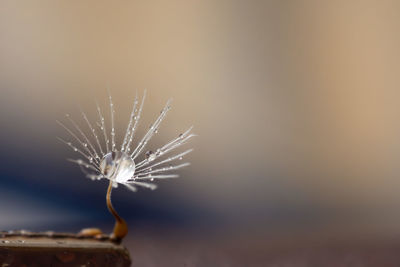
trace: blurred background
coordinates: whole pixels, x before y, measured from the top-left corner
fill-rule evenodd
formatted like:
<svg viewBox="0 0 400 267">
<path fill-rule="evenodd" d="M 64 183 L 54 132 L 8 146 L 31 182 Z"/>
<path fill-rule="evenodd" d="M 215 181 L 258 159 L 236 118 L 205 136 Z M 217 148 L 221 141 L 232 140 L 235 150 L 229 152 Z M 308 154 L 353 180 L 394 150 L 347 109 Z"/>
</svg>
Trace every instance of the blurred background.
<svg viewBox="0 0 400 267">
<path fill-rule="evenodd" d="M 67 133 L 55 123 L 69 113 L 83 126 L 78 107 L 86 111 L 93 122 L 96 118 L 95 100 L 107 109 L 107 88 L 109 88 L 116 107 L 117 138 L 120 142 L 128 120 L 136 90 L 141 94 L 146 87 L 148 94 L 138 134 L 140 135 L 156 117 L 168 98 L 173 97 L 173 108 L 148 148 L 155 149 L 192 125 L 197 136 L 187 147 L 196 149 L 187 158 L 193 165 L 180 171 L 181 178 L 160 182 L 157 191 L 141 189 L 135 194 L 120 187 L 113 194 L 114 205 L 131 227 L 126 244 L 132 251 L 134 263 L 143 266 L 154 266 L 168 258 L 173 267 L 191 263 L 206 266 L 207 261 L 226 266 L 233 262 L 257 262 L 265 247 L 279 240 L 349 236 L 400 236 L 400 120 L 399 91 L 400 3 L 396 1 L 62 1 L 6 1 L 0 2 L 0 182 L 0 229 L 77 231 L 85 227 L 100 227 L 107 232 L 111 231 L 114 222 L 105 205 L 106 182 L 87 180 L 79 168 L 65 159 L 79 157 L 55 137 L 69 138 Z"/>
</svg>

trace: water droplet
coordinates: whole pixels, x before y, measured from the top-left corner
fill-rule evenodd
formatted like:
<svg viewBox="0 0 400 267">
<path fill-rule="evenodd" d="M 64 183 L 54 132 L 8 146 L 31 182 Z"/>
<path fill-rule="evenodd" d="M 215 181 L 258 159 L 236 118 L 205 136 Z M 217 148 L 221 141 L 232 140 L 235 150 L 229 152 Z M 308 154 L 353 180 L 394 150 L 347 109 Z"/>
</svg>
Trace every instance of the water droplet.
<svg viewBox="0 0 400 267">
<path fill-rule="evenodd" d="M 78 150 L 77 148 L 73 148 L 73 149 L 76 153 Z"/>
<path fill-rule="evenodd" d="M 179 156 L 179 160 L 182 160 L 183 159 L 182 155 L 180 158 Z"/>
<path fill-rule="evenodd" d="M 84 147 L 87 147 L 87 143 L 83 143 Z"/>
<path fill-rule="evenodd" d="M 154 181 L 154 178 L 151 178 L 150 181 Z"/>
<path fill-rule="evenodd" d="M 102 176 L 103 175 L 109 179 L 115 181 L 115 184 L 120 183 L 127 182 L 125 181 L 130 180 L 134 173 L 135 169 L 135 164 L 130 156 L 123 152 L 115 151 L 116 152 L 111 152 L 104 156 L 104 157 L 100 163 L 100 168 Z"/>
<path fill-rule="evenodd" d="M 156 157 L 156 155 L 151 151 L 147 151 L 145 154 L 146 157 L 148 161 L 153 161 Z"/>
</svg>

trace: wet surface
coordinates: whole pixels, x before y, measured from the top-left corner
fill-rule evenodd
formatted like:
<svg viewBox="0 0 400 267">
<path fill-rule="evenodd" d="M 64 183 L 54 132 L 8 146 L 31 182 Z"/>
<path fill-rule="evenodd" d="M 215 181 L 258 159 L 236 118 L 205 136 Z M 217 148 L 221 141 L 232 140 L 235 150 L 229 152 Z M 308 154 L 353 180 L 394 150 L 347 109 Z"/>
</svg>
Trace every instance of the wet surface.
<svg viewBox="0 0 400 267">
<path fill-rule="evenodd" d="M 0 243 L 0 262 L 2 267 L 23 266 L 27 267 L 44 266 L 79 266 L 83 267 L 96 266 L 108 266 L 125 267 L 130 266 L 130 259 L 129 252 L 121 245 L 112 242 L 109 238 L 102 235 L 94 237 L 81 236 L 75 234 L 47 232 L 43 233 L 19 232 L 1 232 Z"/>
</svg>

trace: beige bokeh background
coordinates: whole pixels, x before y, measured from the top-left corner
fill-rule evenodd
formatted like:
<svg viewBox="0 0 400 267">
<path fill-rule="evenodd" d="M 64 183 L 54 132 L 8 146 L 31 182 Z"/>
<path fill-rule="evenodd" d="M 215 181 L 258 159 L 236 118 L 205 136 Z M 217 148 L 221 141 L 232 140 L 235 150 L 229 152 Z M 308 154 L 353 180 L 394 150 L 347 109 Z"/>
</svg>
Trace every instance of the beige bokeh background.
<svg viewBox="0 0 400 267">
<path fill-rule="evenodd" d="M 395 1 L 83 1 L 1 1 L 0 6 L 0 120 L 2 128 L 0 139 L 5 152 L 38 154 L 63 162 L 66 150 L 54 142 L 54 136 L 63 134 L 54 122 L 68 112 L 78 117 L 78 111 L 72 112 L 78 104 L 91 115 L 95 115 L 94 99 L 104 102 L 109 87 L 117 107 L 117 129 L 124 129 L 136 90 L 148 89 L 143 126 L 152 120 L 169 97 L 174 97 L 173 109 L 154 142 L 159 145 L 193 124 L 199 137 L 192 143 L 196 151 L 190 157 L 193 166 L 183 172 L 186 182 L 168 189 L 169 195 L 214 211 L 227 220 L 247 227 L 255 224 L 261 228 L 268 228 L 270 220 L 285 227 L 289 220 L 309 223 L 306 217 L 316 218 L 311 227 L 344 230 L 364 226 L 370 229 L 400 232 L 398 210 L 400 204 L 399 57 L 399 3 Z M 298 227 L 297 222 L 287 227 Z"/>
</svg>

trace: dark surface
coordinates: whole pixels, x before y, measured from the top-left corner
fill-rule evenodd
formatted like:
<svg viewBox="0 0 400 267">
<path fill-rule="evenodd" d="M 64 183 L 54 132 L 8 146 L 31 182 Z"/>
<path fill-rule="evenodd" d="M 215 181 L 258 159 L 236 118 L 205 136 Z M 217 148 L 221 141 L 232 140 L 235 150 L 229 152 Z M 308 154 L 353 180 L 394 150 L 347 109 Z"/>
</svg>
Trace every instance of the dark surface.
<svg viewBox="0 0 400 267">
<path fill-rule="evenodd" d="M 245 233 L 233 235 L 221 235 L 217 233 L 213 236 L 201 235 L 189 237 L 184 233 L 175 232 L 149 231 L 139 229 L 128 239 L 124 240 L 124 244 L 128 247 L 134 257 L 132 259 L 132 267 L 154 267 L 158 266 L 167 267 L 183 266 L 188 267 L 201 267 L 205 266 L 216 267 L 340 267 L 400 267 L 400 238 L 396 236 L 372 236 L 371 234 L 342 236 L 338 235 L 328 236 L 316 235 L 312 236 L 296 235 L 276 236 L 272 234 L 255 234 Z"/>
<path fill-rule="evenodd" d="M 34 233 L 18 235 L 19 234 L 6 234 L 3 232 L 0 238 L 0 262 L 2 267 L 9 267 L 16 266 L 20 267 L 73 266 L 87 267 L 94 266 L 127 267 L 131 264 L 129 253 L 125 247 L 114 243 L 104 237 L 95 238 L 79 237 L 73 234 L 63 234 L 51 233 L 34 234 Z"/>
</svg>

